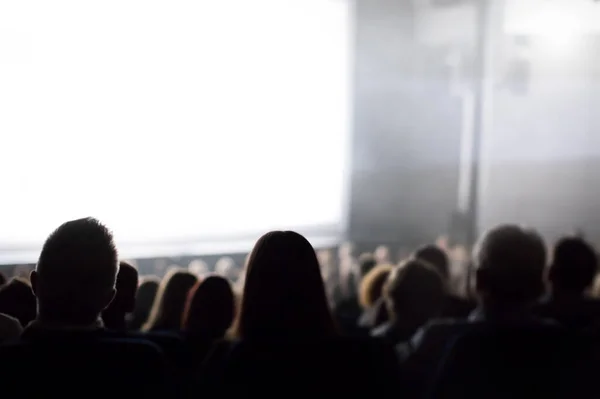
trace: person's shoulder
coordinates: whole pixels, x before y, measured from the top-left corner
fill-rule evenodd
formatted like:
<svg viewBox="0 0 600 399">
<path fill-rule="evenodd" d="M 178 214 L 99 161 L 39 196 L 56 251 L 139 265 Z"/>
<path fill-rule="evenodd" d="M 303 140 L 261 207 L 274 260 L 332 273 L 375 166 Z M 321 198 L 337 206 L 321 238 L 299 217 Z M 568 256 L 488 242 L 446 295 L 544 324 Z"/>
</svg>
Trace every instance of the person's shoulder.
<svg viewBox="0 0 600 399">
<path fill-rule="evenodd" d="M 18 319 L 3 313 L 0 313 L 0 339 L 5 340 L 11 340 L 19 338 L 23 330 L 23 329 Z"/>
<path fill-rule="evenodd" d="M 446 336 L 458 331 L 462 330 L 474 324 L 465 319 L 459 319 L 444 318 L 440 319 L 435 319 L 430 321 L 416 332 L 411 339 L 411 346 L 416 348 L 422 344 L 423 342 L 439 336 Z"/>
<path fill-rule="evenodd" d="M 2 323 L 2 325 L 15 325 L 15 324 L 21 327 L 21 325 L 17 318 L 11 316 L 4 313 L 0 313 L 0 323 Z"/>
</svg>

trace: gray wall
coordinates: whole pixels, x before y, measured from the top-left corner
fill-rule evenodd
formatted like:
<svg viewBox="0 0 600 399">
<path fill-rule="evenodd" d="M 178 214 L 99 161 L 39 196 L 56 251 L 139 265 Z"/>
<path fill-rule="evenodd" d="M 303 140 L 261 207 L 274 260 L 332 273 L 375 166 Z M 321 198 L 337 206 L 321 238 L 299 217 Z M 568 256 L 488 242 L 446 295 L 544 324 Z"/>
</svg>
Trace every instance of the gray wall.
<svg viewBox="0 0 600 399">
<path fill-rule="evenodd" d="M 386 0 L 357 0 L 355 12 L 355 39 L 354 116 L 351 189 L 349 225 L 349 238 L 356 242 L 397 242 L 418 244 L 432 239 L 447 230 L 450 216 L 456 205 L 460 122 L 460 101 L 449 94 L 449 78 L 444 62 L 444 51 L 416 44 L 413 11 L 410 1 Z"/>
<path fill-rule="evenodd" d="M 530 73 L 525 92 L 516 94 L 498 84 L 494 97 L 493 128 L 484 139 L 484 162 L 480 200 L 480 224 L 483 229 L 504 221 L 519 222 L 540 228 L 551 239 L 580 227 L 594 240 L 600 240 L 600 114 L 597 107 L 600 101 L 600 42 L 597 37 L 582 38 L 572 49 L 555 51 L 539 40 L 532 39 L 526 47 L 516 50 L 509 45 L 499 49 L 497 81 L 503 82 L 503 73 L 515 56 L 524 58 L 529 62 Z"/>
</svg>

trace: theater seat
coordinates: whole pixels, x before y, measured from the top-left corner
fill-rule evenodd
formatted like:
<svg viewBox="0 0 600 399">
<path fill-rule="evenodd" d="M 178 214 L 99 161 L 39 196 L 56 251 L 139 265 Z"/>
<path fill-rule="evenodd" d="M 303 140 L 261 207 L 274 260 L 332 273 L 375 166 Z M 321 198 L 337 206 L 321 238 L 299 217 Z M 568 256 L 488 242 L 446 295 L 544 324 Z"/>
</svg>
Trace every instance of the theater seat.
<svg viewBox="0 0 600 399">
<path fill-rule="evenodd" d="M 66 340 L 17 343 L 0 347 L 0 384 L 2 394 L 36 397 L 92 397 L 98 397 L 102 395 L 142 397 L 149 394 L 153 397 L 167 389 L 167 368 L 160 349 L 155 345 L 150 343 L 131 339 L 99 339 L 97 340 Z"/>
<path fill-rule="evenodd" d="M 220 392 L 226 395 L 316 395 L 320 396 L 332 394 L 336 397 L 363 395 L 378 397 L 397 397 L 398 366 L 393 350 L 384 343 L 370 339 L 348 338 L 339 338 L 315 341 L 286 340 L 274 340 L 259 342 L 241 341 L 229 344 L 223 343 L 215 349 L 205 364 L 204 384 L 203 388 L 208 391 Z"/>
<path fill-rule="evenodd" d="M 441 363 L 439 372 L 432 385 L 432 389 L 427 396 L 433 398 L 531 398 L 536 397 L 548 399 L 555 398 L 585 398 L 590 390 L 590 382 L 595 383 L 594 371 L 597 363 L 593 337 L 564 330 L 558 327 L 504 327 L 492 326 L 485 329 L 474 330 L 461 335 L 450 345 L 449 350 Z M 597 390 L 593 387 L 594 396 Z"/>
</svg>

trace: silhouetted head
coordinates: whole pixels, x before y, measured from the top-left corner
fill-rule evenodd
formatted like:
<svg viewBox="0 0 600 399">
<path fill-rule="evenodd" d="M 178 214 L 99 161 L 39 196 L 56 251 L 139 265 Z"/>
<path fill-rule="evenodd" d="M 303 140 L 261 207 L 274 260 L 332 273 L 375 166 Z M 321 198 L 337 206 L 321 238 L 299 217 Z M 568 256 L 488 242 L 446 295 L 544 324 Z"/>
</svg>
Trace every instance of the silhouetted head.
<svg viewBox="0 0 600 399">
<path fill-rule="evenodd" d="M 496 306 L 517 306 L 529 304 L 537 299 L 542 293 L 544 288 L 543 279 L 547 256 L 545 245 L 543 240 L 537 232 L 513 225 L 502 225 L 487 232 L 480 240 L 475 247 L 474 256 L 476 271 L 476 284 L 478 293 L 484 304 L 492 304 Z"/>
<path fill-rule="evenodd" d="M 381 298 L 384 286 L 390 274 L 394 268 L 393 265 L 385 264 L 375 266 L 367 275 L 365 275 L 360 284 L 359 291 L 359 302 L 364 309 L 370 308 L 372 306 Z"/>
<path fill-rule="evenodd" d="M 236 332 L 239 337 L 254 339 L 280 337 L 322 337 L 335 334 L 334 324 L 330 311 L 316 254 L 310 243 L 300 234 L 289 231 L 273 231 L 260 238 L 252 251 L 247 268 L 241 307 L 237 321 Z"/>
<path fill-rule="evenodd" d="M 35 319 L 36 315 L 36 299 L 34 295 L 29 281 L 19 277 L 11 279 L 7 284 L 0 287 L 0 312 L 18 319 L 22 326 L 25 326 Z"/>
<path fill-rule="evenodd" d="M 188 333 L 203 335 L 212 338 L 222 338 L 233 323 L 235 310 L 235 298 L 230 284 L 228 280 L 219 276 L 210 276 L 202 281 L 197 283 L 189 292 L 182 324 L 182 330 Z"/>
<path fill-rule="evenodd" d="M 449 260 L 447 255 L 445 251 L 435 245 L 427 245 L 418 249 L 414 254 L 414 258 L 418 259 L 422 261 L 426 262 L 436 269 L 442 277 L 446 280 L 449 276 Z"/>
<path fill-rule="evenodd" d="M 395 319 L 401 318 L 419 326 L 424 324 L 430 319 L 438 315 L 444 301 L 444 282 L 438 271 L 429 264 L 416 259 L 405 261 L 392 271 L 384 288 L 384 295 L 390 315 Z"/>
<path fill-rule="evenodd" d="M 134 266 L 127 262 L 121 261 L 119 265 L 119 271 L 117 275 L 116 286 L 116 293 L 114 298 L 107 308 L 103 311 L 102 315 L 105 326 L 112 329 L 126 329 L 125 318 L 127 313 L 132 313 L 135 307 L 136 295 L 138 284 L 138 273 Z"/>
<path fill-rule="evenodd" d="M 377 265 L 377 262 L 373 254 L 369 253 L 364 253 L 360 255 L 359 260 L 359 269 L 360 277 L 363 278 Z"/>
<path fill-rule="evenodd" d="M 1 272 L 0 273 L 0 286 L 1 286 L 7 283 L 7 278 L 5 274 Z"/>
<path fill-rule="evenodd" d="M 560 239 L 555 245 L 552 256 L 552 261 L 549 273 L 549 279 L 552 285 L 553 294 L 567 293 L 581 295 L 587 288 L 591 286 L 597 271 L 598 263 L 598 258 L 595 249 L 582 238 L 572 237 Z"/>
<path fill-rule="evenodd" d="M 160 279 L 155 276 L 147 276 L 142 278 L 136 294 L 135 307 L 131 316 L 129 327 L 134 330 L 139 330 L 148 319 L 159 287 Z"/>
<path fill-rule="evenodd" d="M 144 331 L 157 331 L 161 330 L 168 331 L 179 331 L 181 327 L 181 321 L 187 296 L 189 291 L 198 280 L 196 276 L 186 270 L 171 268 L 164 277 L 159 286 L 148 321 L 143 328 Z"/>
<path fill-rule="evenodd" d="M 97 321 L 102 310 L 106 308 L 115 294 L 115 283 L 118 270 L 118 255 L 111 232 L 95 218 L 85 218 L 67 222 L 58 227 L 47 239 L 42 249 L 36 268 L 31 274 L 31 284 L 37 298 L 39 319 L 49 323 L 75 325 L 88 325 Z"/>
</svg>

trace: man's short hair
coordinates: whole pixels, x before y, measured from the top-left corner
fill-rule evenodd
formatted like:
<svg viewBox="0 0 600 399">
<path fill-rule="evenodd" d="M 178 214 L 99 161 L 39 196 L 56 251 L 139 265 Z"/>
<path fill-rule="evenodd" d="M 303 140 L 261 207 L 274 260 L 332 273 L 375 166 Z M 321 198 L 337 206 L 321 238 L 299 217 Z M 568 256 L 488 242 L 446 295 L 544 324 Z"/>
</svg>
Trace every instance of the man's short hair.
<svg viewBox="0 0 600 399">
<path fill-rule="evenodd" d="M 94 312 L 99 313 L 103 307 L 107 306 L 113 294 L 118 270 L 118 255 L 112 234 L 107 228 L 96 219 L 90 217 L 67 222 L 58 227 L 47 239 L 42 249 L 35 271 L 35 282 L 34 287 L 40 308 L 51 307 L 53 313 Z"/>
<path fill-rule="evenodd" d="M 535 231 L 515 225 L 502 225 L 488 231 L 475 246 L 474 255 L 474 261 L 477 272 L 477 288 L 479 293 L 499 304 L 528 302 L 537 299 L 543 291 L 543 277 L 547 259 L 547 253 L 543 238 Z"/>
<path fill-rule="evenodd" d="M 597 271 L 598 261 L 597 253 L 593 247 L 583 239 L 578 237 L 565 237 L 558 241 L 554 247 L 552 257 L 552 262 L 550 270 L 550 279 L 554 290 L 562 290 L 577 293 L 581 293 L 592 284 Z"/>
<path fill-rule="evenodd" d="M 414 258 L 426 262 L 437 270 L 444 279 L 447 279 L 449 276 L 449 260 L 446 252 L 442 249 L 435 245 L 426 245 L 419 248 L 414 254 Z"/>
</svg>

